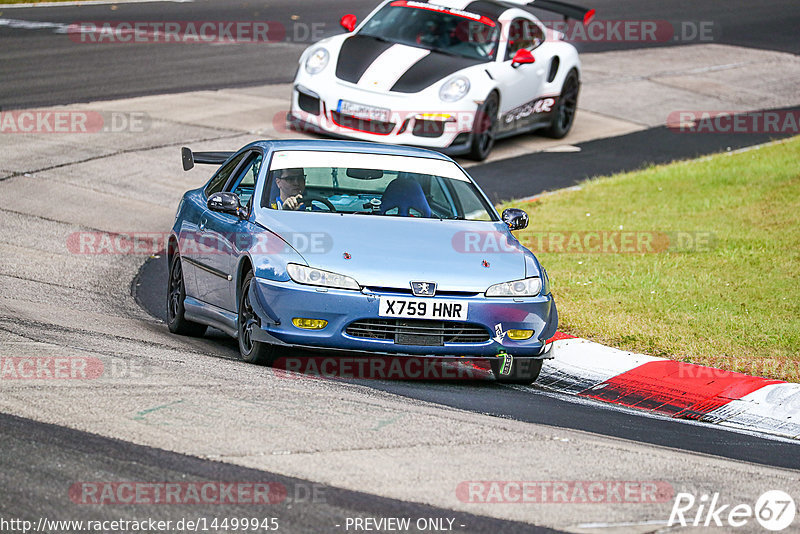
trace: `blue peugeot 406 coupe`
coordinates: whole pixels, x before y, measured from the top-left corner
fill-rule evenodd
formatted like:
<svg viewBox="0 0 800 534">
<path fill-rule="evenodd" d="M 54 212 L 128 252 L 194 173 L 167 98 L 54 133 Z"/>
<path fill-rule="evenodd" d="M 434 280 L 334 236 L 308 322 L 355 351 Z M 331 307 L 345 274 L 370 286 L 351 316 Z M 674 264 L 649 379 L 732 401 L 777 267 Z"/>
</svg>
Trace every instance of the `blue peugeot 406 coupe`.
<svg viewBox="0 0 800 534">
<path fill-rule="evenodd" d="M 254 142 L 234 153 L 181 151 L 186 171 L 198 163 L 221 165 L 204 187 L 184 193 L 169 240 L 168 321 L 172 333 L 201 336 L 210 325 L 236 337 L 244 361 L 270 364 L 289 347 L 308 349 L 333 349 L 395 357 L 486 358 L 499 381 L 530 384 L 537 378 L 559 320 L 547 276 L 534 254 L 521 245 L 510 232 L 528 226 L 527 213 L 516 209 L 506 210 L 501 217 L 466 171 L 445 155 L 421 149 L 356 142 L 283 140 Z"/>
</svg>

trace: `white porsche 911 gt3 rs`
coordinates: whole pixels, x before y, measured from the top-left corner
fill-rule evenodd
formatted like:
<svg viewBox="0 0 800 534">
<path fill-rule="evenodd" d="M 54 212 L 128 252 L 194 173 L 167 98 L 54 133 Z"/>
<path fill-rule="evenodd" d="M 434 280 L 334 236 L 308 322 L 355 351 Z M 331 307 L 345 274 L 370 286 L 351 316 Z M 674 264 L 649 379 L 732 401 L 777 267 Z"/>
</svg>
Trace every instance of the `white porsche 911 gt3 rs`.
<svg viewBox="0 0 800 534">
<path fill-rule="evenodd" d="M 293 89 L 291 110 L 286 120 L 290 128 L 355 139 L 420 146 L 481 160 L 486 158 L 498 138 L 539 129 L 556 139 L 566 136 L 573 123 L 577 106 L 581 69 L 577 50 L 522 7 L 533 6 L 588 23 L 595 11 L 553 0 L 435 0 L 385 0 L 357 27 L 355 15 L 342 16 L 342 24 L 349 33 L 331 37 L 312 45 L 302 54 Z"/>
</svg>

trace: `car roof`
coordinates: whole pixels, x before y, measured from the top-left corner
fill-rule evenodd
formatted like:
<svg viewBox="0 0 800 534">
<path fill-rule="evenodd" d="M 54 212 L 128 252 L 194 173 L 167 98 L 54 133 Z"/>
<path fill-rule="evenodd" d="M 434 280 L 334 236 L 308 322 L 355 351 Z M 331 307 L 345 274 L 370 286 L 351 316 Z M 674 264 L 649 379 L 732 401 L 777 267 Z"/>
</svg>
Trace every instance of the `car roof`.
<svg viewBox="0 0 800 534">
<path fill-rule="evenodd" d="M 497 20 L 504 12 L 517 6 L 505 4 L 503 1 L 493 0 L 475 0 L 471 1 L 457 0 L 435 0 L 428 2 L 428 0 L 417 0 L 425 3 L 429 3 L 442 6 L 474 13 L 486 16 L 493 20 Z"/>
<path fill-rule="evenodd" d="M 289 139 L 287 140 L 262 140 L 251 143 L 244 148 L 259 147 L 266 151 L 291 150 L 345 152 L 405 156 L 452 161 L 449 157 L 435 151 L 412 147 L 365 142 L 337 140 Z"/>
</svg>

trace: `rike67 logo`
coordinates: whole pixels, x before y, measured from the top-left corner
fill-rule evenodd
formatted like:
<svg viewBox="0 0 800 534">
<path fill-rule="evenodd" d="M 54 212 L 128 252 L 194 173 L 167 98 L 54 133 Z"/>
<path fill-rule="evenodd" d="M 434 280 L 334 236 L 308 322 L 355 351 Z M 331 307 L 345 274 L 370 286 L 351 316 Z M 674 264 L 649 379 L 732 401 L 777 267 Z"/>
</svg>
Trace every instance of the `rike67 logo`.
<svg viewBox="0 0 800 534">
<path fill-rule="evenodd" d="M 766 530 L 776 532 L 786 529 L 793 523 L 796 515 L 796 505 L 792 497 L 785 492 L 778 490 L 772 490 L 764 493 L 756 501 L 754 506 L 744 503 L 734 505 L 721 501 L 719 493 L 701 495 L 699 499 L 689 493 L 681 492 L 676 495 L 672 510 L 668 522 L 668 526 L 718 527 L 739 528 L 748 525 L 754 519 Z"/>
</svg>

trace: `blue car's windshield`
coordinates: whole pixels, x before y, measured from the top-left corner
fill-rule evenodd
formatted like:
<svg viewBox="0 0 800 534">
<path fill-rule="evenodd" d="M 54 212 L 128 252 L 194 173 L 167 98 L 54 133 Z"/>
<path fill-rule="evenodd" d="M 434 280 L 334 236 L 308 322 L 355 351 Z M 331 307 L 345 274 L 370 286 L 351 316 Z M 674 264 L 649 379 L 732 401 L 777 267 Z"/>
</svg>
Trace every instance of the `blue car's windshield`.
<svg viewBox="0 0 800 534">
<path fill-rule="evenodd" d="M 456 165 L 449 161 L 393 156 L 338 153 L 287 151 L 276 153 L 270 171 L 263 206 L 268 208 L 312 212 L 329 212 L 445 219 L 480 220 L 492 221 L 497 219 L 475 186 Z"/>
<path fill-rule="evenodd" d="M 447 8 L 421 2 L 397 0 L 385 6 L 366 22 L 359 34 L 373 37 L 392 42 L 426 48 L 449 54 L 480 60 L 493 61 L 496 55 L 499 33 L 499 24 L 487 17 L 465 11 Z"/>
</svg>

